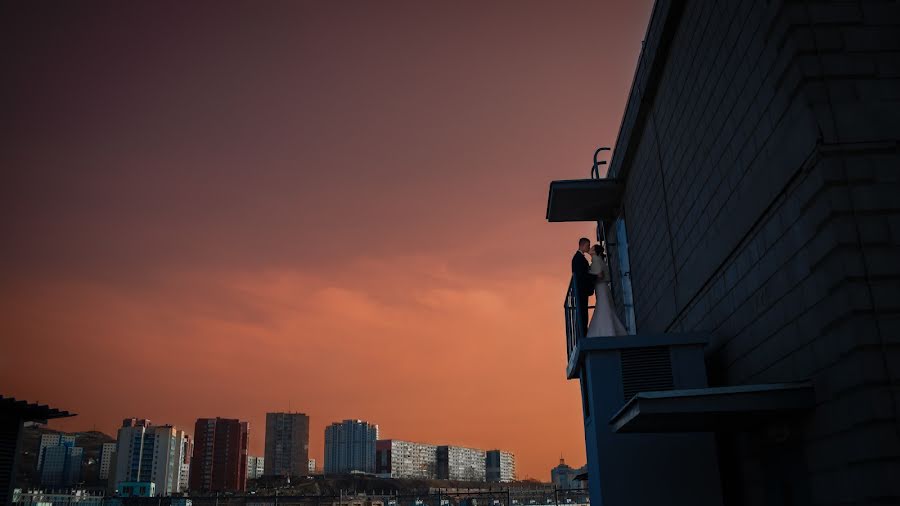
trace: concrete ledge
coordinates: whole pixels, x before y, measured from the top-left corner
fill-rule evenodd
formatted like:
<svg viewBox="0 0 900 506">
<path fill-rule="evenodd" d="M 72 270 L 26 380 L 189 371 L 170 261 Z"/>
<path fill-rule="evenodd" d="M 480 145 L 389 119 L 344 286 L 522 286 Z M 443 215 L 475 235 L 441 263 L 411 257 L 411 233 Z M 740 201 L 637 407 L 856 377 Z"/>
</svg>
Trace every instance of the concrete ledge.
<svg viewBox="0 0 900 506">
<path fill-rule="evenodd" d="M 659 334 L 643 334 L 620 336 L 582 338 L 576 345 L 571 354 L 567 366 L 567 379 L 573 379 L 578 377 L 580 368 L 586 354 L 593 352 L 614 351 L 623 349 L 657 347 L 662 346 L 670 347 L 675 346 L 706 346 L 710 339 L 708 334 L 702 333 L 661 333 Z"/>
<path fill-rule="evenodd" d="M 815 401 L 813 386 L 809 383 L 792 383 L 788 384 L 768 384 L 647 392 L 637 393 L 608 421 L 614 433 L 723 432 L 743 430 L 774 419 L 782 418 L 813 408 Z"/>
</svg>

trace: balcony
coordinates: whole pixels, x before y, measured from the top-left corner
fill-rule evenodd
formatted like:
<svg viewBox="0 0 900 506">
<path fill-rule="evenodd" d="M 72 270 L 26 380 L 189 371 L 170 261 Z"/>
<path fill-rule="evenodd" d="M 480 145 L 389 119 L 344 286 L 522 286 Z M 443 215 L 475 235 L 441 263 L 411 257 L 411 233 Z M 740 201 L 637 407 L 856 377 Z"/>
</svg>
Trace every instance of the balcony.
<svg viewBox="0 0 900 506">
<path fill-rule="evenodd" d="M 567 288 L 563 304 L 565 319 L 566 373 L 567 379 L 578 379 L 581 387 L 590 490 L 593 503 L 642 505 L 681 504 L 719 506 L 723 505 L 715 433 L 759 430 L 766 427 L 782 425 L 809 411 L 814 405 L 813 386 L 807 383 L 709 386 L 707 377 L 706 348 L 712 336 L 706 333 L 637 333 L 626 336 L 586 337 L 577 307 L 590 307 L 587 300 L 580 300 L 577 281 L 573 276 Z M 618 181 L 593 179 L 551 182 L 547 216 L 549 221 L 598 221 L 598 230 L 606 230 L 605 222 L 615 220 L 621 205 L 622 186 Z M 616 232 L 619 273 L 630 274 L 623 222 Z M 630 296 L 631 285 L 622 279 L 613 279 L 614 286 Z M 646 477 L 652 477 L 652 487 L 641 486 Z"/>
</svg>

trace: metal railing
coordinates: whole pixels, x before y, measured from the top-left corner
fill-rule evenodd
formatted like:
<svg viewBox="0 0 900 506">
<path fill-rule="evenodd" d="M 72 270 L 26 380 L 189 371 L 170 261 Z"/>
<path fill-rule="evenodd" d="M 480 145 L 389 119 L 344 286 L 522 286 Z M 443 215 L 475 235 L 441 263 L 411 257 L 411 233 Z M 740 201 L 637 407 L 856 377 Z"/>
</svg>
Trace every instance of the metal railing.
<svg viewBox="0 0 900 506">
<path fill-rule="evenodd" d="M 571 354 L 578 343 L 584 337 L 584 329 L 586 329 L 588 321 L 581 318 L 587 318 L 587 309 L 583 314 L 578 311 L 579 305 L 583 303 L 588 310 L 595 307 L 588 305 L 588 300 L 582 301 L 577 279 L 573 274 L 569 284 L 564 302 L 564 307 L 566 330 L 566 343 L 567 361 L 571 358 Z"/>
</svg>

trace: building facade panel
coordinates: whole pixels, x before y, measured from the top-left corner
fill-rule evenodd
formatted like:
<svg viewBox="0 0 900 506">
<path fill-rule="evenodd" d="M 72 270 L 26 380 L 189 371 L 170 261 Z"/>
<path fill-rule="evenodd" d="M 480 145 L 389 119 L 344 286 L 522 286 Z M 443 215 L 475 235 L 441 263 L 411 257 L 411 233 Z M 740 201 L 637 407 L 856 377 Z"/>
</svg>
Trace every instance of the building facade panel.
<svg viewBox="0 0 900 506">
<path fill-rule="evenodd" d="M 790 423 L 787 439 L 775 443 L 758 433 L 726 434 L 719 437 L 725 504 L 768 504 L 772 496 L 789 497 L 797 504 L 867 504 L 900 499 L 900 483 L 885 478 L 900 468 L 900 396 L 896 396 L 900 342 L 893 338 L 900 301 L 900 187 L 896 167 L 900 166 L 900 104 L 896 97 L 898 58 L 896 38 L 881 38 L 881 33 L 900 31 L 900 8 L 877 2 L 658 2 L 654 12 L 671 13 L 651 22 L 609 172 L 626 183 L 620 220 L 627 231 L 627 253 L 609 247 L 617 306 L 625 314 L 618 256 L 627 254 L 637 332 L 646 333 L 704 331 L 714 336 L 707 353 L 708 380 L 715 386 L 813 381 L 817 406 L 804 420 Z M 664 23 L 675 23 L 670 38 L 657 39 Z M 619 228 L 609 223 L 607 241 L 615 245 Z"/>
</svg>

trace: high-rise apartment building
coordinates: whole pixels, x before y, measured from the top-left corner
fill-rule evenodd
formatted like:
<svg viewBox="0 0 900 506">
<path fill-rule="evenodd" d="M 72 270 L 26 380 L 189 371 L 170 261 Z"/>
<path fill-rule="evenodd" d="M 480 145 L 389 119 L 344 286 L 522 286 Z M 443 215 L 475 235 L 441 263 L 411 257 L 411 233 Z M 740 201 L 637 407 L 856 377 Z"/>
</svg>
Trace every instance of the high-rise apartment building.
<svg viewBox="0 0 900 506">
<path fill-rule="evenodd" d="M 189 448 L 189 438 L 184 432 L 170 425 L 154 426 L 146 419 L 131 418 L 123 420 L 123 426 L 119 429 L 116 450 L 116 479 L 117 483 L 128 482 L 154 482 L 156 495 L 166 496 L 184 490 L 184 484 L 181 480 L 183 465 L 188 457 L 184 452 Z"/>
<path fill-rule="evenodd" d="M 254 479 L 262 477 L 264 474 L 265 457 L 253 456 L 248 455 L 247 460 L 247 479 Z"/>
<path fill-rule="evenodd" d="M 193 451 L 193 440 L 189 437 L 185 437 L 182 444 L 182 451 L 183 459 L 180 464 L 178 483 L 178 492 L 187 492 L 189 488 L 189 480 L 190 464 Z"/>
<path fill-rule="evenodd" d="M 486 452 L 486 481 L 491 482 L 510 482 L 516 480 L 516 468 L 515 457 L 511 452 L 500 450 L 491 450 Z"/>
<path fill-rule="evenodd" d="M 308 474 L 312 474 L 316 473 L 316 469 L 317 463 L 315 459 L 308 459 Z"/>
<path fill-rule="evenodd" d="M 361 420 L 348 420 L 334 423 L 325 428 L 325 457 L 324 470 L 325 474 L 358 472 L 375 473 L 375 444 L 378 437 L 378 426 Z"/>
<path fill-rule="evenodd" d="M 44 453 L 45 448 L 53 446 L 58 446 L 62 445 L 66 446 L 75 446 L 75 436 L 57 433 L 45 433 L 47 434 L 42 434 L 39 447 L 37 468 L 39 471 L 42 469 Z"/>
<path fill-rule="evenodd" d="M 101 446 L 100 456 L 99 479 L 104 480 L 109 478 L 111 468 L 114 466 L 116 453 L 117 443 L 113 442 L 105 443 Z"/>
<path fill-rule="evenodd" d="M 382 477 L 399 478 L 434 478 L 436 474 L 437 456 L 437 446 L 429 444 L 389 439 L 390 440 L 377 440 L 376 445 L 376 452 L 375 473 Z"/>
<path fill-rule="evenodd" d="M 67 441 L 59 445 L 45 447 L 43 453 L 44 457 L 42 462 L 41 475 L 41 484 L 45 487 L 65 487 L 74 485 L 80 480 L 83 457 L 83 449 Z"/>
<path fill-rule="evenodd" d="M 469 481 L 486 481 L 486 469 L 485 464 L 486 454 L 485 450 L 454 446 L 437 446 L 436 479 L 443 479 Z"/>
<path fill-rule="evenodd" d="M 249 434 L 249 423 L 234 419 L 212 418 L 201 418 L 196 421 L 194 437 L 194 450 L 191 462 L 190 479 L 190 490 L 206 492 L 215 491 L 243 491 L 246 487 Z"/>
<path fill-rule="evenodd" d="M 302 476 L 308 474 L 309 432 L 309 417 L 302 413 L 277 413 L 267 413 L 266 418 L 265 449 L 265 467 L 264 474 L 270 476 Z"/>
</svg>

